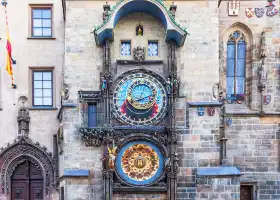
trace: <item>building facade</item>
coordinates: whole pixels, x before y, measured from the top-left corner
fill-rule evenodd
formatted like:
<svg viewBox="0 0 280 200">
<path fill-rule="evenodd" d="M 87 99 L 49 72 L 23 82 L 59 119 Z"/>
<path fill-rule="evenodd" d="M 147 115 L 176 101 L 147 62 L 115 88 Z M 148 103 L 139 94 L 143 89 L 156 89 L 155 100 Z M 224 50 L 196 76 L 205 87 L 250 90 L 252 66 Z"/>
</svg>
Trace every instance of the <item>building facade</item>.
<svg viewBox="0 0 280 200">
<path fill-rule="evenodd" d="M 155 0 L 85 1 L 79 0 L 45 1 L 26 0 L 16 3 L 12 1 L 6 6 L 14 60 L 13 68 L 16 88 L 12 88 L 10 78 L 5 70 L 5 8 L 0 14 L 3 27 L 0 31 L 2 49 L 0 59 L 1 68 L 0 107 L 0 132 L 1 136 L 0 167 L 1 199 L 10 199 L 125 200 L 147 199 L 168 200 L 201 200 L 205 199 L 252 200 L 280 199 L 279 153 L 280 105 L 279 81 L 280 43 L 279 29 L 280 25 L 279 1 L 169 1 Z"/>
</svg>

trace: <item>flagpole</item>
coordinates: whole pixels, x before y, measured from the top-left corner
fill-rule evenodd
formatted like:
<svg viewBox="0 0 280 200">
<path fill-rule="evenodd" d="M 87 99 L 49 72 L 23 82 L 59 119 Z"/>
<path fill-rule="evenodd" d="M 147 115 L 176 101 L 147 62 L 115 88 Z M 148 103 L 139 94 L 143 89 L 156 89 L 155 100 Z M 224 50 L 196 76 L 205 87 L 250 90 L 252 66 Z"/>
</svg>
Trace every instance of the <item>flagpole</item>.
<svg viewBox="0 0 280 200">
<path fill-rule="evenodd" d="M 2 0 L 1 3 L 4 7 L 6 20 L 6 29 L 7 39 L 6 37 L 7 43 L 7 47 L 6 45 L 7 51 L 7 58 L 6 69 L 11 77 L 12 81 L 12 88 L 15 89 L 18 87 L 14 84 L 14 78 L 12 70 L 12 64 L 16 64 L 16 62 L 12 57 L 11 50 L 12 52 L 10 41 L 9 31 L 8 22 L 7 8 L 6 7 L 8 3 L 7 4 L 7 0 Z"/>
</svg>

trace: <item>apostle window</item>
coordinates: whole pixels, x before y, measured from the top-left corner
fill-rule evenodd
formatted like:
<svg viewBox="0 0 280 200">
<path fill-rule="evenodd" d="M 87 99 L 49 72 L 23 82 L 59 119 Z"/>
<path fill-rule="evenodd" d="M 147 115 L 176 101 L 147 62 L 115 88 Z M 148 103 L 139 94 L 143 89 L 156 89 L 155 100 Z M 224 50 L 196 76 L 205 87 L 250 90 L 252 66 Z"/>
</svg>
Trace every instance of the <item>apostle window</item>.
<svg viewBox="0 0 280 200">
<path fill-rule="evenodd" d="M 38 106 L 47 107 L 52 107 L 53 105 L 53 72 L 51 71 L 32 71 L 32 78 L 33 98 L 33 105 L 34 107 Z"/>
<path fill-rule="evenodd" d="M 158 42 L 156 41 L 148 41 L 148 56 L 152 56 L 150 57 L 154 56 L 158 56 Z"/>
<path fill-rule="evenodd" d="M 52 37 L 52 8 L 50 7 L 34 7 L 30 8 L 32 9 L 32 37 Z"/>
<path fill-rule="evenodd" d="M 231 98 L 231 97 L 239 95 L 244 96 L 245 88 L 245 75 L 246 53 L 246 44 L 244 36 L 241 32 L 237 31 L 235 31 L 235 32 L 231 34 L 227 43 L 227 68 L 226 72 L 227 80 L 227 88 L 226 86 L 227 94 L 227 98 Z"/>
<path fill-rule="evenodd" d="M 129 41 L 121 41 L 121 56 L 130 56 L 131 54 L 131 42 Z"/>
</svg>

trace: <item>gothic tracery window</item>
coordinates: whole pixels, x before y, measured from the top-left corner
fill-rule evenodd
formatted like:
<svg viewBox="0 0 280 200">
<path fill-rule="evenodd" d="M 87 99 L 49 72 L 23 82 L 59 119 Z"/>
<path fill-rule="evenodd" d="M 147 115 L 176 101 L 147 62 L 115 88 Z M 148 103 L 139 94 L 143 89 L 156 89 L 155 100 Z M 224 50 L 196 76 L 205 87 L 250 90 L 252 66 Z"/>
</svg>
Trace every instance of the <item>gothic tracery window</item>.
<svg viewBox="0 0 280 200">
<path fill-rule="evenodd" d="M 227 84 L 226 91 L 227 89 L 227 97 L 233 97 L 231 96 L 242 95 L 243 97 L 245 90 L 245 76 L 246 54 L 246 44 L 244 36 L 240 31 L 236 31 L 230 35 L 227 44 L 227 68 L 226 72 Z"/>
</svg>

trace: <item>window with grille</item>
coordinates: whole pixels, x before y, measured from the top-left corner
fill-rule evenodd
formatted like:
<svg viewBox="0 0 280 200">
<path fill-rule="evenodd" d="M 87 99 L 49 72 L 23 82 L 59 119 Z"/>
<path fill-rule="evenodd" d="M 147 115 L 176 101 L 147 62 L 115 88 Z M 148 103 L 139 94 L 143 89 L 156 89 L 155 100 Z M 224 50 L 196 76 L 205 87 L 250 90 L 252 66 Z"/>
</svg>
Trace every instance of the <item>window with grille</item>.
<svg viewBox="0 0 280 200">
<path fill-rule="evenodd" d="M 158 56 L 158 42 L 156 41 L 149 41 L 148 44 L 148 56 L 152 56 L 150 57 L 154 56 Z"/>
<path fill-rule="evenodd" d="M 32 37 L 52 37 L 52 8 L 50 7 L 37 7 L 39 8 L 32 7 Z"/>
<path fill-rule="evenodd" d="M 131 42 L 129 41 L 122 41 L 121 44 L 121 56 L 130 56 L 131 54 Z"/>
<path fill-rule="evenodd" d="M 35 70 L 37 71 L 32 71 L 32 79 L 33 99 L 33 105 L 34 107 L 39 106 L 53 106 L 53 72 L 51 71 L 39 71 Z"/>
<path fill-rule="evenodd" d="M 227 43 L 227 71 L 226 69 L 227 85 L 226 89 L 227 93 L 227 98 L 238 95 L 244 95 L 245 89 L 245 76 L 246 54 L 246 44 L 244 36 L 241 32 L 237 31 L 235 31 L 235 32 L 231 34 Z"/>
</svg>

